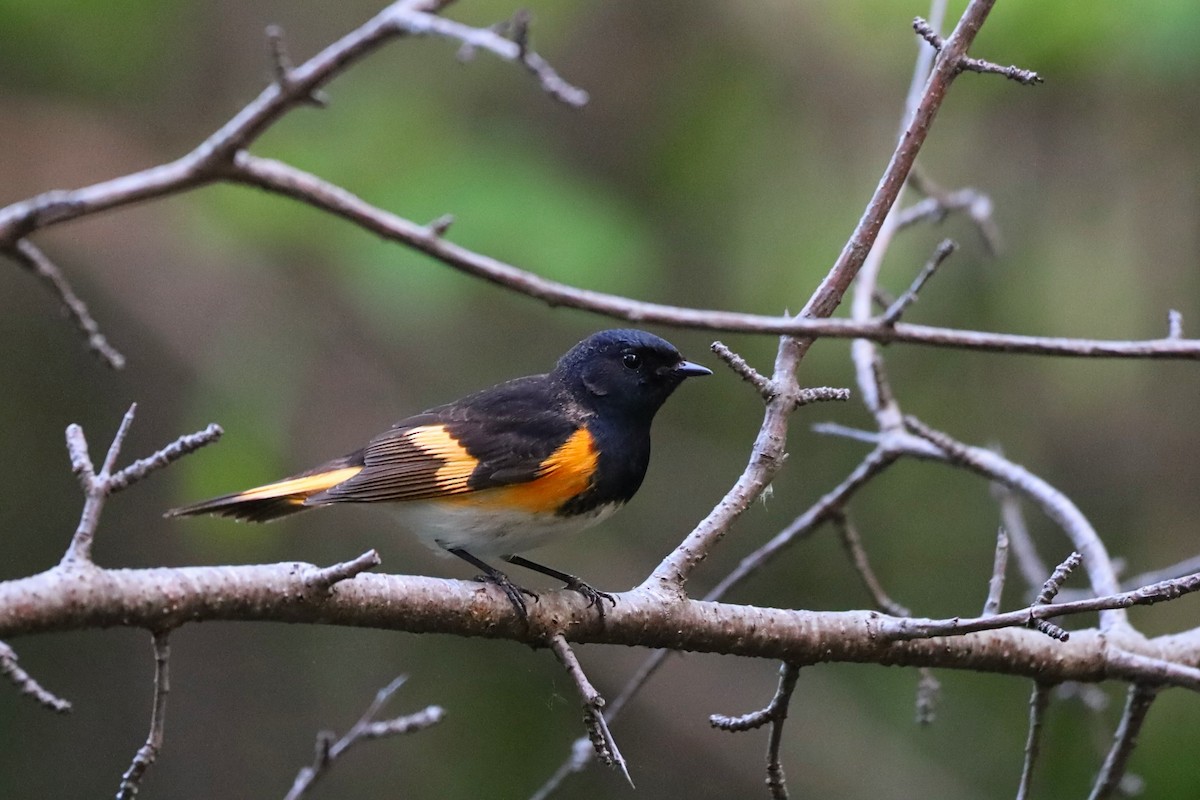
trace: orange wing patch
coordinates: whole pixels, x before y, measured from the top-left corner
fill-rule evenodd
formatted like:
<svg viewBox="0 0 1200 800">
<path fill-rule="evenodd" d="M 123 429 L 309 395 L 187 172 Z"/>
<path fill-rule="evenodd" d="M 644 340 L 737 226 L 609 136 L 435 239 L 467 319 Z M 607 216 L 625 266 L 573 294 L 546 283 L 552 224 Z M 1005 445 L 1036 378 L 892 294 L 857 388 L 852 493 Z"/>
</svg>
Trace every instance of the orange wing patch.
<svg viewBox="0 0 1200 800">
<path fill-rule="evenodd" d="M 469 502 L 500 505 L 506 508 L 534 513 L 554 513 L 565 503 L 589 487 L 597 465 L 598 457 L 592 436 L 585 428 L 580 428 L 543 462 L 538 477 L 531 481 L 500 488 L 483 490 L 463 500 Z"/>
<path fill-rule="evenodd" d="M 426 426 L 413 429 L 405 435 L 407 440 L 426 454 L 434 458 L 441 463 L 437 470 L 435 480 L 438 493 L 455 494 L 469 491 L 468 482 L 479 462 L 442 426 Z"/>
<path fill-rule="evenodd" d="M 280 498 L 288 498 L 301 505 L 304 499 L 311 495 L 328 489 L 347 480 L 360 472 L 363 467 L 355 466 L 336 469 L 321 473 L 289 479 L 237 493 L 234 497 L 239 501 L 247 501 Z"/>
</svg>

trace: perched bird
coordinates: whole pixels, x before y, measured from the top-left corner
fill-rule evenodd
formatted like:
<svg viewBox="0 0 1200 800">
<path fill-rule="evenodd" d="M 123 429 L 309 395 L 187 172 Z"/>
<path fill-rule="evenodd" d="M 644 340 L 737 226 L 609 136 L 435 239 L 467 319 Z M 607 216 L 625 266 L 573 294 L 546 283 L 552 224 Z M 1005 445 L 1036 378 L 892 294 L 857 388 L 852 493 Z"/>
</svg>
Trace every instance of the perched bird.
<svg viewBox="0 0 1200 800">
<path fill-rule="evenodd" d="M 712 374 L 708 368 L 684 360 L 674 346 L 657 336 L 637 329 L 599 331 L 570 349 L 549 373 L 515 379 L 401 420 L 359 450 L 283 480 L 168 511 L 166 517 L 212 514 L 261 523 L 309 509 L 339 503 L 382 503 L 395 512 L 427 544 L 458 556 L 483 571 L 482 579 L 501 587 L 520 616 L 527 616 L 523 595 L 536 596 L 478 557 L 490 555 L 563 581 L 603 612 L 602 599 L 615 603 L 612 595 L 597 590 L 571 575 L 523 558 L 516 554 L 600 522 L 633 497 L 643 480 L 649 460 L 651 419 L 685 378 Z"/>
</svg>

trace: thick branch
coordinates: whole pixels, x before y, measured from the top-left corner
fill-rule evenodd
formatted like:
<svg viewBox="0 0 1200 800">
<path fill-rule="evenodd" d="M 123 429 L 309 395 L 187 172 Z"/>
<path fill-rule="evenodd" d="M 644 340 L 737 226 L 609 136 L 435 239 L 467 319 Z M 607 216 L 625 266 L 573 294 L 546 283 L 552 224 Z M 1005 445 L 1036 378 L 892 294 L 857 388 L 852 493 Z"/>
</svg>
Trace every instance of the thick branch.
<svg viewBox="0 0 1200 800">
<path fill-rule="evenodd" d="M 1190 671 L 1163 670 L 1162 664 L 1200 664 L 1200 631 L 1146 641 L 1131 632 L 1116 631 L 1104 636 L 1093 630 L 1073 631 L 1070 641 L 1059 643 L 1027 629 L 988 630 L 970 635 L 909 640 L 886 635 L 921 621 L 898 619 L 867 611 L 833 612 L 794 611 L 698 601 L 664 602 L 658 593 L 626 592 L 601 622 L 583 599 L 571 592 L 549 592 L 530 607 L 528 625 L 517 618 L 503 592 L 485 584 L 409 576 L 363 574 L 335 585 L 329 595 L 307 591 L 306 577 L 315 566 L 289 563 L 273 565 L 132 570 L 58 569 L 0 584 L 0 638 L 45 632 L 120 626 L 166 629 L 190 622 L 225 620 L 315 623 L 502 638 L 537 646 L 561 630 L 569 641 L 638 646 L 761 657 L 803 665 L 832 661 L 942 667 L 1019 675 L 1050 682 L 1118 679 L 1168 685 L 1196 685 Z M 1046 618 L 1097 607 L 1092 602 L 1039 606 L 1007 621 L 1022 626 L 1031 615 Z M 1114 606 L 1151 601 L 1123 595 L 1109 600 Z M 961 620 L 957 632 L 971 629 L 970 620 Z"/>
</svg>

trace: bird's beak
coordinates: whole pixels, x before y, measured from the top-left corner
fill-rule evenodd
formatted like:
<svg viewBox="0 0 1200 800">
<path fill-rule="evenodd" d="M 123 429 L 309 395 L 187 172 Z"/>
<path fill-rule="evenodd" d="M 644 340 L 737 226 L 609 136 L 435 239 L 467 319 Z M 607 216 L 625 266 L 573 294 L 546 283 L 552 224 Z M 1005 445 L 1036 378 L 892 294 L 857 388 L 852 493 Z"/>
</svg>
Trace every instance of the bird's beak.
<svg viewBox="0 0 1200 800">
<path fill-rule="evenodd" d="M 701 365 L 687 361 L 683 361 L 674 368 L 674 373 L 682 378 L 705 376 L 713 374 L 711 370 Z"/>
</svg>

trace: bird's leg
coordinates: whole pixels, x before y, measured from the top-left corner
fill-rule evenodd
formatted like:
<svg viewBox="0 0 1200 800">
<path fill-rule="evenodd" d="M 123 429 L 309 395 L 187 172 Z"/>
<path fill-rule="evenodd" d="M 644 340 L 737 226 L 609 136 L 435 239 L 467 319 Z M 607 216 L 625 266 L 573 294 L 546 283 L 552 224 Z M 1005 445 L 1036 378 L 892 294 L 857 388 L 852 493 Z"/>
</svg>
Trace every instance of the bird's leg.
<svg viewBox="0 0 1200 800">
<path fill-rule="evenodd" d="M 482 571 L 477 580 L 494 584 L 503 590 L 521 620 L 528 621 L 527 607 L 523 595 L 527 595 L 537 601 L 539 596 L 534 592 L 512 582 L 506 574 L 495 568 L 463 549 L 459 548 L 447 548 L 448 552 L 466 561 Z"/>
<path fill-rule="evenodd" d="M 596 589 L 575 576 L 515 555 L 509 555 L 501 557 L 509 563 L 523 567 L 563 581 L 566 589 L 572 590 L 581 594 L 588 602 L 588 607 L 596 607 L 601 617 L 606 613 L 602 601 L 607 601 L 615 607 L 616 601 L 614 595 Z"/>
</svg>

